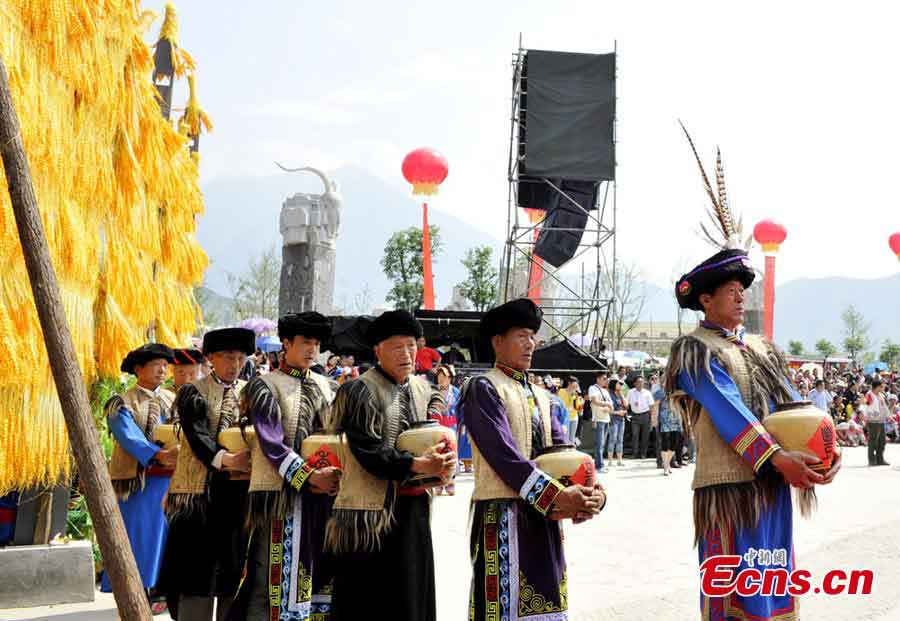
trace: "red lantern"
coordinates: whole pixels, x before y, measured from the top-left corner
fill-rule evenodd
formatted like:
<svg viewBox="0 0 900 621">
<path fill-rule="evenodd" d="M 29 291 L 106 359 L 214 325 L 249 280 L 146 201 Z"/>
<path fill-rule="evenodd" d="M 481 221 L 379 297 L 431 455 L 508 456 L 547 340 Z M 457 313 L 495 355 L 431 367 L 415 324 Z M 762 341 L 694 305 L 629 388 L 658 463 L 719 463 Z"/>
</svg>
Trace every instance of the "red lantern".
<svg viewBox="0 0 900 621">
<path fill-rule="evenodd" d="M 888 242 L 891 249 L 900 260 L 900 232 L 891 235 Z"/>
<path fill-rule="evenodd" d="M 430 196 L 438 193 L 438 186 L 448 177 L 449 167 L 447 159 L 440 153 L 434 149 L 423 147 L 410 152 L 404 159 L 402 163 L 402 172 L 405 179 L 413 185 L 413 194 Z"/>
<path fill-rule="evenodd" d="M 756 224 L 753 232 L 754 238 L 762 247 L 764 252 L 769 253 L 777 251 L 780 244 L 784 242 L 787 236 L 787 232 L 784 226 L 773 220 L 769 219 L 765 219 Z"/>
</svg>

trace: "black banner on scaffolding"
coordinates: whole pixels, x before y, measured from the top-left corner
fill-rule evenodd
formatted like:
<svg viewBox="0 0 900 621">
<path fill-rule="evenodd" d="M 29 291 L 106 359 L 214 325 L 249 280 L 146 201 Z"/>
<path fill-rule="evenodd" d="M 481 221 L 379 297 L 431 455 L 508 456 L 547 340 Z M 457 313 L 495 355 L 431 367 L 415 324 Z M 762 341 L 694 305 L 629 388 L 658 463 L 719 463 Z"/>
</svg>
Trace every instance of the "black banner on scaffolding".
<svg viewBox="0 0 900 621">
<path fill-rule="evenodd" d="M 591 54 L 528 50 L 524 62 L 520 98 L 519 153 L 521 160 L 520 177 L 540 177 L 596 182 L 615 179 L 614 125 L 616 97 L 615 82 L 616 54 Z"/>
</svg>

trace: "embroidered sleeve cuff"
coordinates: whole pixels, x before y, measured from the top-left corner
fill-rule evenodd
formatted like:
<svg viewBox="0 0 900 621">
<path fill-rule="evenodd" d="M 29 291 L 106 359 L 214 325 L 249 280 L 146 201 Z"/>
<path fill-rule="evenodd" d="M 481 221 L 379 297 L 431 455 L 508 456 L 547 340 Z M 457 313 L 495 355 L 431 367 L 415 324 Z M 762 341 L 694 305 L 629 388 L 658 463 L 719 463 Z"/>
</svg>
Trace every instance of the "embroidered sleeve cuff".
<svg viewBox="0 0 900 621">
<path fill-rule="evenodd" d="M 211 463 L 212 467 L 218 470 L 222 470 L 222 465 L 223 459 L 226 453 L 227 452 L 223 449 L 217 452 L 213 459 Z"/>
<path fill-rule="evenodd" d="M 546 515 L 550 509 L 557 495 L 564 489 L 563 485 L 539 469 L 535 468 L 532 473 L 524 483 L 519 492 L 520 496 L 542 515 Z"/>
<path fill-rule="evenodd" d="M 760 423 L 753 423 L 737 436 L 732 443 L 732 447 L 738 452 L 747 464 L 753 468 L 754 472 L 758 472 L 775 452 L 781 448 L 773 438 Z"/>
<path fill-rule="evenodd" d="M 293 451 L 282 463 L 279 469 L 279 473 L 284 479 L 293 489 L 299 492 L 309 477 L 315 470 L 314 466 L 310 463 L 305 461 Z"/>
</svg>

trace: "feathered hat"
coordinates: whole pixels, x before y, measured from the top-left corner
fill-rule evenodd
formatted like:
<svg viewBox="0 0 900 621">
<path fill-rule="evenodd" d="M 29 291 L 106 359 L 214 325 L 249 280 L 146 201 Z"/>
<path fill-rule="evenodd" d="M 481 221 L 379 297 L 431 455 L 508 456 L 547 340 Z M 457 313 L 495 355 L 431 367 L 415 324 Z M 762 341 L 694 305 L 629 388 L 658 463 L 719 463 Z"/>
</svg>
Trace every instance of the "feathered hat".
<svg viewBox="0 0 900 621">
<path fill-rule="evenodd" d="M 728 204 L 721 153 L 717 147 L 716 172 L 716 191 L 712 186 L 700 159 L 692 139 L 684 125 L 679 121 L 697 162 L 706 191 L 713 207 L 706 209 L 706 214 L 712 226 L 701 220 L 700 227 L 702 236 L 715 247 L 720 249 L 716 253 L 679 278 L 676 284 L 676 297 L 680 307 L 698 311 L 703 310 L 699 300 L 700 295 L 714 292 L 718 286 L 731 280 L 738 280 L 746 288 L 751 285 L 756 275 L 748 257 L 748 251 L 742 245 L 743 226 L 742 218 L 735 218 Z"/>
</svg>

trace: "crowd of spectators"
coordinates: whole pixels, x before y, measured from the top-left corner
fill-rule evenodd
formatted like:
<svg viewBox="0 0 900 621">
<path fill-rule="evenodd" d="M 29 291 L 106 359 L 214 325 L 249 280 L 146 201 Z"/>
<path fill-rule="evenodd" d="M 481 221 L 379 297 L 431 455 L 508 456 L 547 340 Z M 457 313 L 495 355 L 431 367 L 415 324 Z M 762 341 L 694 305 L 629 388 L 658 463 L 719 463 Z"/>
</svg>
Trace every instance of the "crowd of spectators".
<svg viewBox="0 0 900 621">
<path fill-rule="evenodd" d="M 887 442 L 900 443 L 900 374 L 887 371 L 877 372 L 867 375 L 857 369 L 839 373 L 827 371 L 820 378 L 818 368 L 792 371 L 792 380 L 803 398 L 808 399 L 817 407 L 831 414 L 835 423 L 838 443 L 842 446 L 857 446 L 866 445 L 868 449 L 868 461 L 870 466 L 889 465 L 884 459 L 884 447 Z"/>
<path fill-rule="evenodd" d="M 529 381 L 551 392 L 551 414 L 566 433 L 571 444 L 578 447 L 586 437 L 593 437 L 595 467 L 601 472 L 608 472 L 610 466 L 623 466 L 626 424 L 630 432 L 630 458 L 646 459 L 652 438 L 658 465 L 666 476 L 693 459 L 694 445 L 680 415 L 669 406 L 669 400 L 656 372 L 638 372 L 622 365 L 612 376 L 605 371 L 598 372 L 594 382 L 584 388 L 576 376 L 557 377 L 528 374 Z M 900 443 L 900 374 L 886 371 L 866 375 L 859 369 L 823 372 L 816 367 L 789 371 L 789 379 L 801 397 L 832 416 L 835 424 L 837 443 L 842 446 L 867 446 L 869 466 L 888 465 L 884 458 L 884 447 L 887 442 Z M 458 431 L 461 448 L 460 461 L 464 469 L 470 468 L 471 462 L 462 414 L 457 407 L 463 377 L 457 374 L 453 349 L 443 352 L 429 347 L 421 338 L 415 362 L 416 373 L 432 382 L 445 396 L 447 407 L 441 418 L 443 424 Z M 358 378 L 370 365 L 357 365 L 353 355 L 330 354 L 314 369 L 339 384 Z M 278 368 L 280 362 L 278 354 L 259 351 L 247 361 L 242 377 L 248 378 Z M 453 494 L 452 486 L 441 491 Z"/>
</svg>

